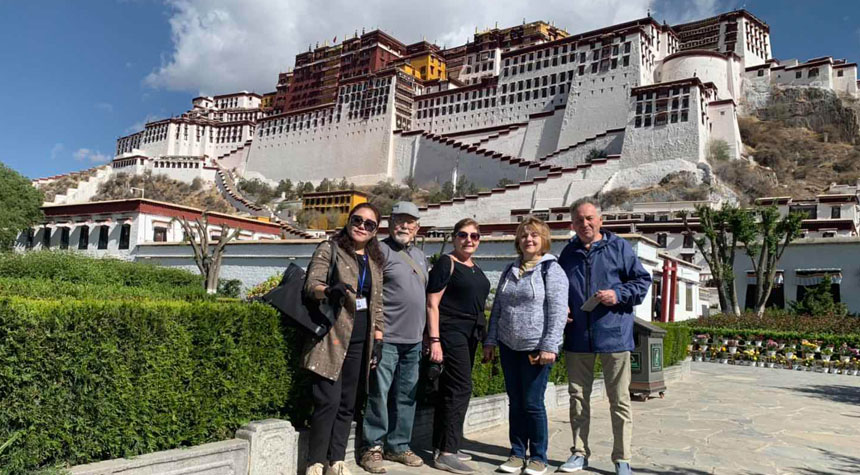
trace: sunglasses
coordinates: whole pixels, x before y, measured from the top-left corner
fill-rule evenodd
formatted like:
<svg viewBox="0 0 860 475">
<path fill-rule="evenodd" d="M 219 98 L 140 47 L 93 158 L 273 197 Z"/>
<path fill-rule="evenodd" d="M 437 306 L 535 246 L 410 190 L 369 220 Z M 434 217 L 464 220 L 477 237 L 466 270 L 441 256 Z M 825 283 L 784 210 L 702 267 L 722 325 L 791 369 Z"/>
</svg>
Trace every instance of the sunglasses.
<svg viewBox="0 0 860 475">
<path fill-rule="evenodd" d="M 479 241 L 481 237 L 482 236 L 478 233 L 468 233 L 464 231 L 461 231 L 456 233 L 456 237 L 462 239 L 471 238 L 472 241 Z"/>
<path fill-rule="evenodd" d="M 373 232 L 377 229 L 378 225 L 375 221 L 369 219 L 365 220 L 360 216 L 354 214 L 349 221 L 349 225 L 356 228 L 361 227 L 365 230 L 369 232 Z"/>
</svg>

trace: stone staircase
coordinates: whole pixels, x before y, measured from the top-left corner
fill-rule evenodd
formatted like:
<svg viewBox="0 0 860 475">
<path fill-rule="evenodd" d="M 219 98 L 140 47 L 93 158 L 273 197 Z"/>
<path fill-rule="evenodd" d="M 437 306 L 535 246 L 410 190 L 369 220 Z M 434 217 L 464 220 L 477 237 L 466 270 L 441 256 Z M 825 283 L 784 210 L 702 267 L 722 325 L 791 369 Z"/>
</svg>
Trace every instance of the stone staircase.
<svg viewBox="0 0 860 475">
<path fill-rule="evenodd" d="M 46 205 L 54 205 L 87 202 L 95 195 L 97 194 L 99 186 L 109 179 L 113 175 L 113 171 L 110 165 L 103 165 L 80 172 L 76 172 L 37 179 L 32 181 L 33 186 L 39 188 L 65 178 L 86 175 L 90 175 L 81 179 L 61 193 L 56 193 L 52 199 L 43 203 Z"/>
<path fill-rule="evenodd" d="M 261 206 L 249 200 L 240 192 L 235 184 L 235 180 L 230 171 L 224 168 L 216 160 L 216 187 L 222 195 L 237 211 L 258 217 L 264 217 L 281 226 L 288 238 L 293 238 L 310 239 L 315 237 L 313 235 L 292 225 L 278 217 L 274 211 L 270 207 L 265 205 Z"/>
</svg>

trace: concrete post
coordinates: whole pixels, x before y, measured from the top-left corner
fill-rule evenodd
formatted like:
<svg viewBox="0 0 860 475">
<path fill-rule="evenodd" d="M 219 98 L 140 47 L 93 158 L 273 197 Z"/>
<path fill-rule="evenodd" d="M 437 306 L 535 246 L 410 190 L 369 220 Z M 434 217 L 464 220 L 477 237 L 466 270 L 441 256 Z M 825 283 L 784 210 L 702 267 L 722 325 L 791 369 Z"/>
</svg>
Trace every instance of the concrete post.
<svg viewBox="0 0 860 475">
<path fill-rule="evenodd" d="M 276 419 L 265 420 L 252 422 L 239 429 L 236 433 L 236 438 L 247 440 L 249 444 L 249 475 L 296 475 L 298 468 L 298 434 L 289 422 Z"/>
</svg>

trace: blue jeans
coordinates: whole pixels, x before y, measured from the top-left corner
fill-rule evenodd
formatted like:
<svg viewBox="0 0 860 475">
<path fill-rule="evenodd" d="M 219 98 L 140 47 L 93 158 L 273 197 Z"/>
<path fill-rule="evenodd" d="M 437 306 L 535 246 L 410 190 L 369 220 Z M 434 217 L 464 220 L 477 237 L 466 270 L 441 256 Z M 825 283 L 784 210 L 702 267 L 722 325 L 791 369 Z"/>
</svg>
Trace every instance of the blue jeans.
<svg viewBox="0 0 860 475">
<path fill-rule="evenodd" d="M 548 425 L 544 397 L 549 375 L 552 365 L 531 365 L 528 358 L 529 352 L 518 352 L 510 349 L 500 343 L 499 348 L 506 389 L 509 400 L 509 437 L 511 444 L 511 455 L 526 459 L 526 447 L 532 459 L 547 463 L 548 433 Z"/>
<path fill-rule="evenodd" d="M 411 440 L 416 407 L 416 402 L 422 344 L 405 344 L 383 343 L 381 359 L 377 367 L 370 375 L 370 385 L 363 425 L 363 437 L 368 448 L 382 446 L 384 441 L 386 451 L 400 453 L 410 449 L 409 444 Z M 395 401 L 389 409 L 389 394 Z"/>
</svg>

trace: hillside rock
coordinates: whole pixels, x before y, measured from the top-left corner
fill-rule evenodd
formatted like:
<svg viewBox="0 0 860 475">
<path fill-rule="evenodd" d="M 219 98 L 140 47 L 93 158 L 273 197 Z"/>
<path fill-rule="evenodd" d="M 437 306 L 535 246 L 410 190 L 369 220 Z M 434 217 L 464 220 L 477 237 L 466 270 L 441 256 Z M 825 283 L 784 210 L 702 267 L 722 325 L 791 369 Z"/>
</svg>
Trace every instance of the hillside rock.
<svg viewBox="0 0 860 475">
<path fill-rule="evenodd" d="M 762 120 L 780 122 L 790 127 L 804 127 L 827 136 L 824 141 L 840 141 L 855 144 L 860 136 L 860 118 L 858 118 L 858 110 L 855 104 L 845 102 L 833 91 L 810 87 L 801 88 L 774 88 L 765 107 L 757 110 L 754 115 Z"/>
</svg>

